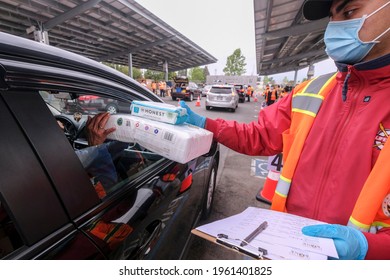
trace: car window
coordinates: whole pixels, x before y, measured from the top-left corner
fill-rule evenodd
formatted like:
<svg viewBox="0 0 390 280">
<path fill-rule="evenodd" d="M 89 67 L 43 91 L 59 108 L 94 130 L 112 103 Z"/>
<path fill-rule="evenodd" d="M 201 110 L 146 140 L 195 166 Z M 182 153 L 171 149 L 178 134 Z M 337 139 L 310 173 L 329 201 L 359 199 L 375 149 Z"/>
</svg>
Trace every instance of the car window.
<svg viewBox="0 0 390 280">
<path fill-rule="evenodd" d="M 93 116 L 99 113 L 108 111 L 113 115 L 117 114 L 130 115 L 130 102 L 122 101 L 118 99 L 99 96 L 94 94 L 83 93 L 77 94 L 72 94 L 43 91 L 39 93 L 54 113 L 54 115 L 60 128 L 64 130 L 64 134 L 68 139 L 90 179 L 91 183 L 100 199 L 104 200 L 112 194 L 121 189 L 131 184 L 132 180 L 150 166 L 163 159 L 163 157 L 144 148 L 140 145 L 131 141 L 120 141 L 109 139 L 103 144 L 98 146 L 89 147 L 87 139 L 85 124 L 88 118 Z M 110 107 L 108 106 L 115 106 L 115 110 Z"/>
<path fill-rule="evenodd" d="M 210 91 L 210 93 L 221 94 L 232 94 L 232 88 L 228 87 L 212 87 Z"/>
</svg>

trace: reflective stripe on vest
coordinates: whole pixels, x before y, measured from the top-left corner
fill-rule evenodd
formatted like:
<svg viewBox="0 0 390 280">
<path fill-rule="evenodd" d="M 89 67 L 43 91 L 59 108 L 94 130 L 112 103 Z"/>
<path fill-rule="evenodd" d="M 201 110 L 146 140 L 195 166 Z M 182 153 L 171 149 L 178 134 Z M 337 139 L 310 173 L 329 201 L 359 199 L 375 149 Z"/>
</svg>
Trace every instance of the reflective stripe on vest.
<svg viewBox="0 0 390 280">
<path fill-rule="evenodd" d="M 330 89 L 334 87 L 336 74 L 330 73 L 319 77 L 310 81 L 300 90 L 293 96 L 292 104 L 291 123 L 290 130 L 294 132 L 298 132 L 290 147 L 284 147 L 283 154 L 284 160 L 284 164 L 275 192 L 272 202 L 271 209 L 279 211 L 286 211 L 285 207 L 287 198 L 296 166 L 302 151 L 304 143 L 324 98 L 330 91 Z"/>
<path fill-rule="evenodd" d="M 284 165 L 276 189 L 272 202 L 271 209 L 281 211 L 286 211 L 285 205 L 297 163 L 301 154 L 303 146 L 316 116 L 321 106 L 323 100 L 336 84 L 335 75 L 328 74 L 311 81 L 302 88 L 297 88 L 297 93 L 293 95 L 291 122 L 289 134 L 295 135 L 291 145 L 283 148 Z M 385 145 L 379 155 L 377 160 L 366 181 L 355 204 L 354 208 L 349 220 L 348 225 L 362 231 L 375 233 L 379 229 L 383 227 L 390 227 L 390 166 L 388 162 L 390 157 L 390 141 L 386 141 Z"/>
<path fill-rule="evenodd" d="M 362 231 L 375 233 L 379 229 L 383 227 L 390 227 L 389 211 L 390 201 L 390 177 L 389 163 L 390 153 L 390 141 L 386 141 L 383 148 L 378 157 L 375 164 L 366 181 L 360 193 L 348 223 L 348 225 L 358 229 Z M 387 216 L 383 213 L 387 211 Z"/>
</svg>

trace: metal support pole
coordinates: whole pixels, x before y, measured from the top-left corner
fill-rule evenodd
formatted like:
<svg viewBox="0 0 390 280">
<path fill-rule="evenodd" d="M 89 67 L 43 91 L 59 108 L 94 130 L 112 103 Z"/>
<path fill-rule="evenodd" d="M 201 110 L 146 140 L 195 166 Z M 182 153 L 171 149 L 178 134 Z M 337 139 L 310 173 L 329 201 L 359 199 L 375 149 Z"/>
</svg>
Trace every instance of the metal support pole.
<svg viewBox="0 0 390 280">
<path fill-rule="evenodd" d="M 133 72 L 132 57 L 132 53 L 129 53 L 128 58 L 129 74 L 128 74 L 132 79 L 133 77 Z"/>
<path fill-rule="evenodd" d="M 163 66 L 163 70 L 165 73 L 165 81 L 168 81 L 168 62 L 166 61 L 164 61 Z"/>
<path fill-rule="evenodd" d="M 298 71 L 296 68 L 294 75 L 294 87 L 297 83 L 297 79 Z"/>
<path fill-rule="evenodd" d="M 49 45 L 49 43 L 48 32 L 46 31 L 39 30 L 35 30 L 34 33 L 34 40 L 45 44 Z"/>
<path fill-rule="evenodd" d="M 315 73 L 315 68 L 313 64 L 311 63 L 308 68 L 307 76 L 307 80 L 308 79 L 314 78 L 313 77 Z"/>
</svg>

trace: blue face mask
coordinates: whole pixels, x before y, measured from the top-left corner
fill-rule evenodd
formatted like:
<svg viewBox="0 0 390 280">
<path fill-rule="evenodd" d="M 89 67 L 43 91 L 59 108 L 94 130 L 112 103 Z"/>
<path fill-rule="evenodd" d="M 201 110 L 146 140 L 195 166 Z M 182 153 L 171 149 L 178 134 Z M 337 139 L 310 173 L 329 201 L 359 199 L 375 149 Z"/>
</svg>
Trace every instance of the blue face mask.
<svg viewBox="0 0 390 280">
<path fill-rule="evenodd" d="M 369 15 L 365 15 L 361 18 L 342 21 L 333 21 L 329 22 L 325 32 L 324 39 L 327 55 L 335 61 L 350 64 L 354 64 L 360 62 L 371 50 L 376 43 L 380 43 L 377 40 L 389 31 L 390 27 L 372 41 L 365 42 L 361 41 L 358 34 L 366 19 L 376 13 L 380 10 L 387 6 L 390 2 L 388 2 Z"/>
</svg>

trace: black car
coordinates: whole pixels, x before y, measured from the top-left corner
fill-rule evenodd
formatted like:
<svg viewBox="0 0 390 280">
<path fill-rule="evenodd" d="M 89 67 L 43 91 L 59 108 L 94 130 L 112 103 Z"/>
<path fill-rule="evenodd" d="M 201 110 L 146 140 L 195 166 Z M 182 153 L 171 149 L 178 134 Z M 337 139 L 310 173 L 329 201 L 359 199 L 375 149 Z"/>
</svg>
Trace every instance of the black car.
<svg viewBox="0 0 390 280">
<path fill-rule="evenodd" d="M 191 240 L 190 230 L 202 219 L 210 215 L 219 161 L 219 147 L 217 143 L 213 143 L 209 152 L 184 164 L 172 161 L 142 147 L 140 143 L 107 140 L 103 145 L 88 147 L 85 132 L 85 121 L 93 112 L 78 110 L 70 113 L 62 109 L 82 96 L 95 96 L 126 102 L 137 100 L 162 102 L 160 98 L 137 82 L 115 70 L 84 57 L 50 46 L 0 32 L 0 128 L 3 132 L 0 142 L 0 259 L 184 259 Z"/>
<path fill-rule="evenodd" d="M 172 91 L 171 89 L 171 94 L 172 100 L 176 100 L 178 99 L 192 101 L 195 99 L 201 99 L 202 95 L 202 89 L 198 87 L 197 83 L 191 82 L 187 79 L 189 78 L 183 77 L 175 77 L 174 80 L 174 85 Z"/>
<path fill-rule="evenodd" d="M 235 85 L 234 86 L 239 97 L 239 101 L 240 103 L 244 103 L 246 99 L 246 91 L 245 86 L 241 84 L 233 84 L 231 85 Z"/>
</svg>

